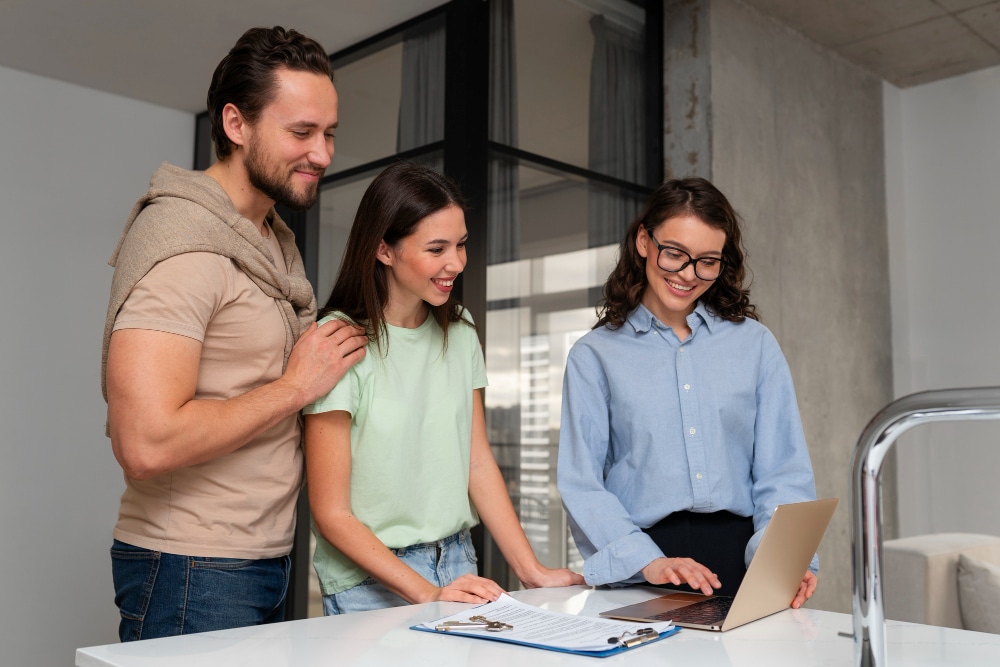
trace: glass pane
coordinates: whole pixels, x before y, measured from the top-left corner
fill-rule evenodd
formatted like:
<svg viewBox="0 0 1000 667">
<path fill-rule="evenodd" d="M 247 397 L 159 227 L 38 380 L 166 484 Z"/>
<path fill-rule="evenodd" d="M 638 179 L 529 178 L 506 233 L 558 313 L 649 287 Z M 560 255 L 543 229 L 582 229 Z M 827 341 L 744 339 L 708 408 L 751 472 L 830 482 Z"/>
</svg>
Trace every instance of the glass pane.
<svg viewBox="0 0 1000 667">
<path fill-rule="evenodd" d="M 491 139 L 536 154 L 641 184 L 648 184 L 643 150 L 647 135 L 645 105 L 644 9 L 625 0 L 499 0 L 492 16 L 492 67 Z M 508 5 L 506 13 L 500 10 L 500 5 Z"/>
<path fill-rule="evenodd" d="M 317 285 L 317 299 L 320 309 L 328 298 L 338 272 L 343 252 L 358 206 L 365 191 L 377 173 L 373 172 L 356 179 L 323 188 L 320 197 L 320 217 L 319 250 Z"/>
<path fill-rule="evenodd" d="M 335 155 L 327 173 L 337 172 L 443 139 L 444 101 L 444 57 L 445 35 L 442 16 L 406 32 L 394 42 L 377 51 L 335 67 L 334 83 L 339 96 L 339 127 L 337 132 Z"/>
<path fill-rule="evenodd" d="M 556 487 L 556 467 L 563 372 L 569 347 L 596 323 L 595 306 L 605 280 L 616 260 L 619 240 L 642 203 L 642 196 L 499 158 L 491 164 L 491 195 L 488 221 L 490 241 L 505 247 L 500 251 L 490 248 L 491 263 L 487 269 L 486 357 L 489 386 L 485 394 L 488 434 L 527 536 L 540 560 L 549 567 L 583 567 L 571 538 Z M 597 205 L 619 209 L 620 218 L 596 226 L 589 212 Z M 612 237 L 612 242 L 595 245 L 595 237 Z"/>
<path fill-rule="evenodd" d="M 372 161 L 395 153 L 398 117 L 401 90 L 402 44 L 396 44 L 334 71 L 334 82 L 338 95 L 339 126 L 336 133 L 334 158 L 327 173 L 339 171 Z"/>
</svg>

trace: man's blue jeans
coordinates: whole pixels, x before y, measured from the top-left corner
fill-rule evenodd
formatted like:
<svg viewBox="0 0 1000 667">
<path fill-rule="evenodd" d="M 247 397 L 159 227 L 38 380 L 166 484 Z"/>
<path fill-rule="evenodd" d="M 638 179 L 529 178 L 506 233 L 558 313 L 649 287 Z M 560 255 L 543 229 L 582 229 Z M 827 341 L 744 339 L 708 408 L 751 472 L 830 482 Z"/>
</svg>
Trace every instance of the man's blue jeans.
<svg viewBox="0 0 1000 667">
<path fill-rule="evenodd" d="M 111 554 L 116 603 L 121 613 L 119 635 L 122 642 L 284 621 L 284 607 L 289 577 L 290 561 L 288 556 L 258 560 L 185 556 L 147 550 L 114 540 Z"/>
<path fill-rule="evenodd" d="M 390 549 L 394 554 L 428 581 L 439 587 L 446 586 L 464 574 L 477 574 L 477 559 L 469 531 L 464 530 L 436 542 Z M 323 596 L 324 615 L 333 615 L 406 605 L 408 603 L 370 577 L 360 583 L 340 593 Z"/>
</svg>

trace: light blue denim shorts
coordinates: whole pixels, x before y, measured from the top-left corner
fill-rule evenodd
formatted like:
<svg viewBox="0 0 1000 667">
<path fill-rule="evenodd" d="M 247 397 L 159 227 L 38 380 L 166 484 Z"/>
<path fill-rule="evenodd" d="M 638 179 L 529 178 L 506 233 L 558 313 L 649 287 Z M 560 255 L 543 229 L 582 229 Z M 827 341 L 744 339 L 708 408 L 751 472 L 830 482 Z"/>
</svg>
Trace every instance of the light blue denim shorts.
<svg viewBox="0 0 1000 667">
<path fill-rule="evenodd" d="M 436 542 L 419 544 L 390 550 L 406 564 L 431 583 L 439 587 L 446 586 L 464 574 L 477 574 L 477 558 L 467 529 Z M 400 606 L 409 604 L 370 577 L 343 592 L 323 596 L 324 615 L 333 615 Z"/>
</svg>

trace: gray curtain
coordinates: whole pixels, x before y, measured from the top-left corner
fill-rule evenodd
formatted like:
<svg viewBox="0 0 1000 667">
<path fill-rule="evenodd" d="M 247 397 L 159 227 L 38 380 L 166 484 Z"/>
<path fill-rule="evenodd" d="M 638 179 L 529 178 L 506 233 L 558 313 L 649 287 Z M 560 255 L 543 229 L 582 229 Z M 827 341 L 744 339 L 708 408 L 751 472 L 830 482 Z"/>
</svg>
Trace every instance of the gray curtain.
<svg viewBox="0 0 1000 667">
<path fill-rule="evenodd" d="M 437 25 L 431 28 L 419 27 L 404 36 L 402 62 L 402 86 L 398 122 L 397 153 L 444 139 L 445 33 L 443 27 Z M 440 169 L 443 165 L 433 164 Z"/>
<path fill-rule="evenodd" d="M 517 96 L 513 0 L 490 0 L 490 140 L 513 147 L 518 147 L 517 118 Z M 518 165 L 516 160 L 492 156 L 489 167 L 488 224 L 487 253 L 489 265 L 518 259 L 520 242 Z"/>
<path fill-rule="evenodd" d="M 644 82 L 645 78 L 644 47 L 642 34 L 598 14 L 591 19 L 594 44 L 591 68 L 589 148 L 589 169 L 631 182 L 647 183 L 643 147 L 647 137 Z M 619 243 L 627 226 L 636 213 L 638 206 L 636 199 L 614 189 L 593 185 L 589 197 L 589 243 L 591 247 Z"/>
</svg>

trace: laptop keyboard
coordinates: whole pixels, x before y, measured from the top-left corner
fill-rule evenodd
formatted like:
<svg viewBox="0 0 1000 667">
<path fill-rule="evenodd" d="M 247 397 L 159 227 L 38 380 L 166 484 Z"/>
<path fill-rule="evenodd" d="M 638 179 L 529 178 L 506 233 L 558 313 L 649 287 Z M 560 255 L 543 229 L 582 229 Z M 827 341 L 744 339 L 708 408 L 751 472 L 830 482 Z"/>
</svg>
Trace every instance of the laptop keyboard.
<svg viewBox="0 0 1000 667">
<path fill-rule="evenodd" d="M 686 623 L 702 625 L 718 625 L 724 620 L 732 604 L 734 597 L 710 597 L 703 601 L 677 609 L 659 614 L 653 617 L 658 620 L 671 620 L 676 623 Z"/>
</svg>

